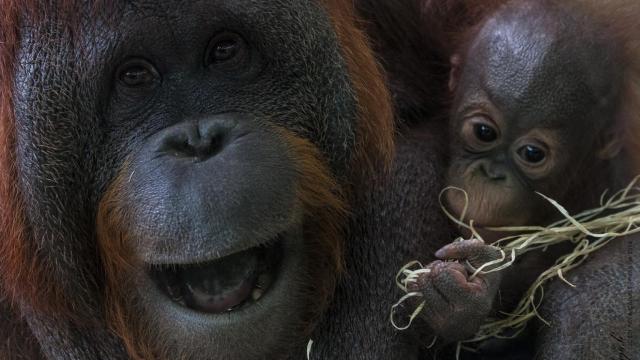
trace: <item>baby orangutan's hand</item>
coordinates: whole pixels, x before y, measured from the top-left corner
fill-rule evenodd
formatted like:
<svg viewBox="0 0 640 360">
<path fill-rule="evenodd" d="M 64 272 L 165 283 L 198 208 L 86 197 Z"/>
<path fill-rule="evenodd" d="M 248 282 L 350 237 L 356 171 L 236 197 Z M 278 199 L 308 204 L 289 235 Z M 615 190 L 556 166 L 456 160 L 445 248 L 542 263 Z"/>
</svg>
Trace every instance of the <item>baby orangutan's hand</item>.
<svg viewBox="0 0 640 360">
<path fill-rule="evenodd" d="M 422 293 L 425 304 L 420 316 L 431 327 L 435 334 L 447 342 L 453 342 L 470 338 L 477 332 L 491 311 L 494 299 L 501 283 L 501 272 L 481 274 L 471 278 L 473 273 L 467 264 L 467 261 L 473 268 L 477 268 L 486 263 L 501 258 L 501 253 L 496 247 L 485 244 L 482 240 L 473 239 L 469 240 L 457 241 L 442 248 L 435 255 L 440 259 L 431 263 L 426 267 L 431 271 L 420 274 L 416 281 L 407 284 L 407 291 Z"/>
</svg>

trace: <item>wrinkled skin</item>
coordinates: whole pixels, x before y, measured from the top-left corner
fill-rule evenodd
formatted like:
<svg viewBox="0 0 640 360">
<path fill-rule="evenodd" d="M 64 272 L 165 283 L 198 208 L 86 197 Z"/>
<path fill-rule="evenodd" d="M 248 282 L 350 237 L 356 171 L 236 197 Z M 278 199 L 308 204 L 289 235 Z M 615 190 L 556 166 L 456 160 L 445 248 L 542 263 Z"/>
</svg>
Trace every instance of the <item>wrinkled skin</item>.
<svg viewBox="0 0 640 360">
<path fill-rule="evenodd" d="M 245 1 L 129 2 L 93 14 L 92 5 L 82 1 L 65 13 L 43 4 L 39 20 L 23 18 L 13 87 L 17 141 L 16 147 L 17 179 L 29 228 L 29 237 L 54 265 L 48 270 L 74 311 L 73 317 L 31 309 L 27 300 L 19 305 L 46 359 L 125 359 L 134 352 L 149 357 L 204 359 L 273 359 L 282 357 L 293 347 L 306 343 L 305 330 L 330 290 L 335 271 L 333 255 L 321 246 L 323 230 L 339 228 L 343 213 L 339 207 L 358 141 L 356 96 L 329 16 L 319 2 L 290 0 Z M 126 319 L 120 324 L 113 322 L 122 310 Z M 72 16 L 96 21 L 71 21 Z"/>
<path fill-rule="evenodd" d="M 502 276 L 500 272 L 473 276 L 473 269 L 467 268 L 467 262 L 474 268 L 478 268 L 484 264 L 500 258 L 500 254 L 497 249 L 486 245 L 482 240 L 472 239 L 457 242 L 447 245 L 437 251 L 436 256 L 440 259 L 429 264 L 424 268 L 429 272 L 407 286 L 408 292 L 420 292 L 424 295 L 418 300 L 427 303 L 420 315 L 422 319 L 426 319 L 430 327 L 437 336 L 446 339 L 465 339 L 473 336 L 492 309 L 494 299 L 501 283 Z"/>
</svg>

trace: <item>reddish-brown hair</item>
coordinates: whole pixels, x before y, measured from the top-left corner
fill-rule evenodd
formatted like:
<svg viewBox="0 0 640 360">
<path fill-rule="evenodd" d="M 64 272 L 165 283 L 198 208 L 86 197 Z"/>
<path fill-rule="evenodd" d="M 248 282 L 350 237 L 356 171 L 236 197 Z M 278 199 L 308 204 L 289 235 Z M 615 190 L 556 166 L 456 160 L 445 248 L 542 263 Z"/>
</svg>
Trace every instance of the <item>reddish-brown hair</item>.
<svg viewBox="0 0 640 360">
<path fill-rule="evenodd" d="M 298 173 L 297 194 L 298 207 L 304 210 L 305 242 L 314 253 L 309 258 L 310 274 L 310 304 L 305 325 L 307 327 L 324 307 L 333 291 L 336 277 L 341 267 L 343 228 L 346 218 L 346 207 L 340 187 L 333 177 L 320 152 L 310 141 L 296 136 L 288 130 L 278 128 L 277 131 L 284 142 L 288 145 Z M 135 306 L 136 299 L 131 294 L 130 273 L 144 265 L 130 255 L 135 252 L 131 249 L 131 240 L 126 231 L 136 224 L 128 224 L 127 204 L 121 197 L 129 173 L 126 164 L 107 192 L 100 204 L 97 220 L 98 243 L 106 275 L 106 287 L 105 291 L 107 316 L 110 327 L 122 338 L 131 357 L 136 359 L 165 358 L 169 357 L 162 348 L 163 341 L 147 327 L 145 319 L 139 319 Z"/>
<path fill-rule="evenodd" d="M 376 167 L 388 165 L 393 157 L 394 151 L 394 137 L 393 108 L 383 73 L 372 51 L 367 37 L 356 16 L 353 2 L 340 0 L 320 0 L 333 22 L 336 34 L 345 59 L 357 99 L 359 116 L 357 154 L 354 165 L 355 171 L 363 171 L 363 165 L 367 166 L 368 170 L 377 171 Z"/>
<path fill-rule="evenodd" d="M 57 307 L 53 304 L 60 300 L 61 294 L 57 294 L 55 288 L 47 278 L 46 272 L 35 256 L 37 249 L 33 248 L 33 243 L 25 240 L 26 233 L 24 210 L 16 181 L 17 175 L 15 152 L 16 145 L 15 122 L 13 114 L 12 90 L 15 58 L 19 34 L 18 32 L 20 17 L 30 4 L 25 1 L 13 1 L 1 0 L 0 6 L 3 10 L 0 16 L 0 205 L 0 253 L 3 257 L 0 261 L 0 274 L 3 290 L 12 298 L 24 298 L 34 302 L 34 306 L 42 308 Z"/>
<path fill-rule="evenodd" d="M 72 294 L 64 294 L 50 269 L 55 266 L 55 259 L 48 259 L 28 237 L 26 224 L 27 220 L 17 182 L 18 172 L 16 165 L 16 133 L 12 94 L 21 18 L 38 20 L 44 5 L 35 0 L 0 0 L 0 107 L 0 286 L 10 299 L 19 299 L 38 312 L 61 315 L 73 318 Z M 352 176 L 361 176 L 387 166 L 394 155 L 392 109 L 382 73 L 369 47 L 367 39 L 362 30 L 358 28 L 352 4 L 348 1 L 334 0 L 320 0 L 332 20 L 351 78 L 357 99 L 358 123 L 358 137 L 354 162 L 350 167 Z M 337 188 L 316 149 L 303 140 L 292 136 L 287 136 L 291 146 L 300 154 L 299 163 L 300 169 L 305 175 L 299 189 L 299 199 L 310 209 L 332 209 L 332 213 L 320 211 L 314 214 L 318 224 L 322 222 L 322 235 L 316 248 L 330 258 L 336 273 L 341 260 L 340 223 L 336 217 L 345 217 L 343 203 L 339 195 L 344 189 Z M 120 251 L 102 243 L 102 258 L 106 265 L 107 281 L 114 290 L 115 271 L 126 264 Z M 76 0 L 63 0 L 56 6 L 62 14 L 79 5 Z M 102 230 L 118 228 L 112 219 L 98 217 Z M 115 328 L 122 330 L 123 320 L 116 310 L 111 312 Z M 132 338 L 124 338 L 128 345 L 145 353 L 145 349 L 131 342 Z M 116 196 L 112 191 L 104 199 L 111 199 Z M 102 233 L 103 238 L 110 237 Z"/>
</svg>

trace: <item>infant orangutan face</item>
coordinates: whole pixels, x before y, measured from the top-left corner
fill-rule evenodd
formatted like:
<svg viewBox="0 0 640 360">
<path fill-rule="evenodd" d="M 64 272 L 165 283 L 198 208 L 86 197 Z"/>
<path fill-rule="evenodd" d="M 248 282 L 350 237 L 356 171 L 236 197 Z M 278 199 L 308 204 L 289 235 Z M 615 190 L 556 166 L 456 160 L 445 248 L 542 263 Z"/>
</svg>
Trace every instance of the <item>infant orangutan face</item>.
<svg viewBox="0 0 640 360">
<path fill-rule="evenodd" d="M 548 204 L 534 192 L 542 193 L 562 202 L 572 182 L 589 163 L 597 160 L 599 139 L 605 124 L 613 122 L 617 90 L 614 85 L 618 76 L 613 66 L 602 66 L 608 61 L 591 41 L 579 41 L 585 35 L 568 33 L 566 29 L 570 24 L 560 23 L 558 19 L 541 17 L 532 21 L 522 21 L 520 17 L 532 12 L 514 8 L 507 14 L 488 21 L 473 40 L 464 55 L 454 55 L 451 83 L 454 99 L 451 116 L 452 147 L 448 177 L 449 185 L 464 189 L 469 194 L 469 206 L 464 220 L 473 220 L 479 226 L 540 225 L 549 219 Z M 461 192 L 451 191 L 447 193 L 448 205 L 455 215 L 461 215 L 465 206 L 465 197 Z"/>
</svg>

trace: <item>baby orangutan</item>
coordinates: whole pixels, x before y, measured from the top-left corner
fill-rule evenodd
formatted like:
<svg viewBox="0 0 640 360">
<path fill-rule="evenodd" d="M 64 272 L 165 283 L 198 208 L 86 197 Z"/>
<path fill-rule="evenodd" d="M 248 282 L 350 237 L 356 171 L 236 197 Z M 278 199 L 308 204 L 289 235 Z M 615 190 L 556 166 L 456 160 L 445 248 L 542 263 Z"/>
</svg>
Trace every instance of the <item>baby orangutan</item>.
<svg viewBox="0 0 640 360">
<path fill-rule="evenodd" d="M 606 188 L 615 187 L 626 179 L 616 173 L 620 152 L 616 122 L 623 77 L 618 48 L 584 16 L 560 1 L 514 1 L 500 7 L 475 28 L 453 57 L 450 83 L 453 99 L 450 115 L 451 144 L 448 183 L 468 192 L 469 200 L 464 222 L 473 221 L 487 243 L 476 239 L 455 242 L 439 250 L 435 255 L 440 259 L 426 266 L 431 271 L 409 285 L 409 291 L 422 293 L 425 304 L 420 316 L 441 340 L 452 342 L 471 338 L 491 314 L 499 310 L 510 311 L 537 276 L 552 264 L 563 250 L 550 248 L 547 252 L 523 256 L 509 270 L 472 277 L 472 270 L 467 263 L 476 268 L 500 257 L 499 251 L 489 244 L 500 236 L 483 228 L 504 226 L 545 225 L 557 219 L 558 213 L 535 192 L 547 195 L 574 212 L 597 205 L 597 199 Z M 451 191 L 446 194 L 447 207 L 458 217 L 462 214 L 466 203 L 463 193 Z"/>
</svg>

